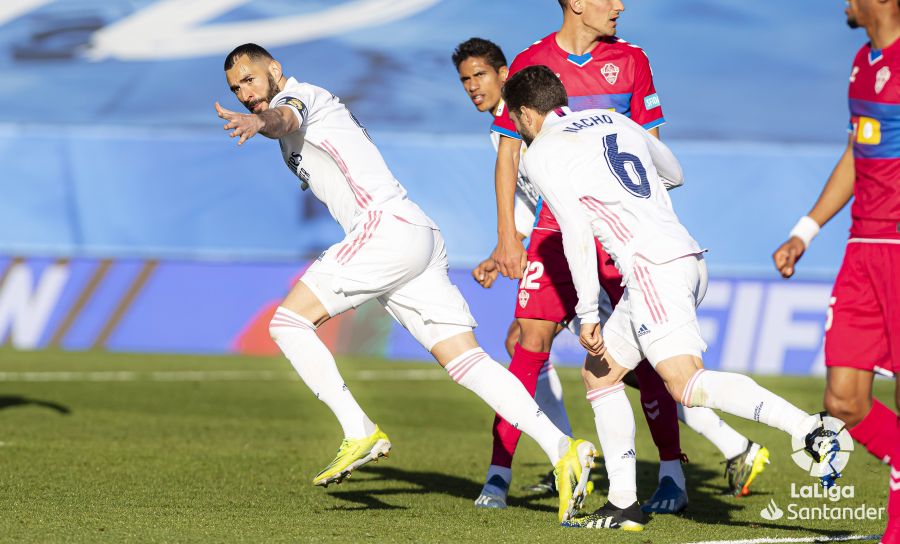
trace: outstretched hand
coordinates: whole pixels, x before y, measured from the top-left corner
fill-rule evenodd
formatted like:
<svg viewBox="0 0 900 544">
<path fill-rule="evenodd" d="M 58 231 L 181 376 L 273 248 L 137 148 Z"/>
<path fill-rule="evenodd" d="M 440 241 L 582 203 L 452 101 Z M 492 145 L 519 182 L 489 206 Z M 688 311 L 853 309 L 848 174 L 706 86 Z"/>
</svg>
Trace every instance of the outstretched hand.
<svg viewBox="0 0 900 544">
<path fill-rule="evenodd" d="M 233 131 L 228 135 L 233 138 L 239 137 L 238 145 L 242 145 L 246 141 L 251 138 L 264 128 L 264 123 L 258 115 L 238 113 L 224 108 L 216 101 L 215 107 L 219 117 L 228 121 L 223 128 L 227 131 Z"/>
</svg>

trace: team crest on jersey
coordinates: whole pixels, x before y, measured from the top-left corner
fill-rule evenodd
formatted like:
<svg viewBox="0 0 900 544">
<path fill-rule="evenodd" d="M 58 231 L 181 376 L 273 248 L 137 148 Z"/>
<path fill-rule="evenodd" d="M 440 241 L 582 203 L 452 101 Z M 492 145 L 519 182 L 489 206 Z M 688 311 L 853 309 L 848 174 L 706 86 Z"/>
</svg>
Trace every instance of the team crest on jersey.
<svg viewBox="0 0 900 544">
<path fill-rule="evenodd" d="M 530 296 L 528 292 L 524 290 L 520 290 L 518 297 L 518 300 L 521 307 L 524 308 L 526 307 L 528 302 L 530 298 Z"/>
<path fill-rule="evenodd" d="M 609 84 L 615 84 L 617 80 L 620 71 L 619 67 L 612 63 L 607 63 L 602 67 L 600 71 Z"/>
<path fill-rule="evenodd" d="M 891 77 L 891 73 L 888 66 L 885 66 L 878 70 L 876 74 L 875 90 L 877 94 L 881 93 Z"/>
<path fill-rule="evenodd" d="M 307 116 L 307 108 L 305 104 L 299 99 L 294 97 L 283 97 L 275 106 L 288 106 L 294 108 L 305 120 Z"/>
</svg>

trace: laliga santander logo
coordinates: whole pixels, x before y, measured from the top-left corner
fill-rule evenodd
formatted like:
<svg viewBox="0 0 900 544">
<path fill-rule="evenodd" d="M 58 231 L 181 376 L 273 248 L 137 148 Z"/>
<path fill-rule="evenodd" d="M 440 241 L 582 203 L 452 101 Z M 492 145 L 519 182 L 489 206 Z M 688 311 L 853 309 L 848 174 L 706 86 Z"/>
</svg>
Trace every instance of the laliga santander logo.
<svg viewBox="0 0 900 544">
<path fill-rule="evenodd" d="M 792 458 L 796 465 L 813 477 L 820 479 L 826 488 L 834 485 L 834 481 L 849 462 L 850 454 L 854 449 L 853 440 L 845 428 L 845 424 L 839 419 L 825 415 L 819 414 L 810 417 L 804 427 L 808 431 L 801 435 L 792 435 Z M 821 459 L 815 460 L 809 453 L 810 445 L 812 450 L 819 453 Z"/>
<path fill-rule="evenodd" d="M 768 505 L 760 512 L 761 518 L 771 521 L 775 521 L 781 519 L 784 515 L 784 511 L 778 507 L 773 498 Z"/>
</svg>

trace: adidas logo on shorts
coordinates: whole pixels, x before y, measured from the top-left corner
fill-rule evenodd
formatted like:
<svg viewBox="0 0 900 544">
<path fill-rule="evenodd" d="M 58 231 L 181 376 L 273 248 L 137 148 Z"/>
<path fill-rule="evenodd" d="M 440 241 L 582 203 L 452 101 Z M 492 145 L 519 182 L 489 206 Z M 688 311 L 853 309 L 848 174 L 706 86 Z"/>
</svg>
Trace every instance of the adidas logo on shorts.
<svg viewBox="0 0 900 544">
<path fill-rule="evenodd" d="M 647 326 L 643 324 L 642 324 L 637 333 L 637 336 L 640 337 L 651 332 Z"/>
</svg>

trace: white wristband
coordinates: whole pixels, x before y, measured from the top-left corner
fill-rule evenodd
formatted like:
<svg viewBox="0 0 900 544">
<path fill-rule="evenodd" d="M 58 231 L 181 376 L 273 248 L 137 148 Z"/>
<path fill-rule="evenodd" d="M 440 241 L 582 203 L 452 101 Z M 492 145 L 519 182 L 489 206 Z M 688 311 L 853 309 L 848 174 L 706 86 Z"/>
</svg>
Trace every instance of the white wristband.
<svg viewBox="0 0 900 544">
<path fill-rule="evenodd" d="M 808 247 L 811 242 L 820 231 L 820 225 L 815 220 L 808 216 L 803 216 L 792 229 L 790 233 L 791 237 L 797 237 L 803 242 L 805 247 Z"/>
</svg>

